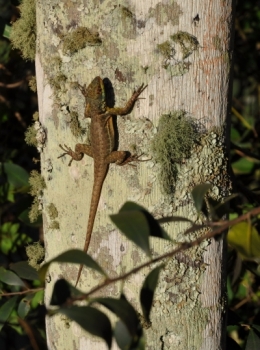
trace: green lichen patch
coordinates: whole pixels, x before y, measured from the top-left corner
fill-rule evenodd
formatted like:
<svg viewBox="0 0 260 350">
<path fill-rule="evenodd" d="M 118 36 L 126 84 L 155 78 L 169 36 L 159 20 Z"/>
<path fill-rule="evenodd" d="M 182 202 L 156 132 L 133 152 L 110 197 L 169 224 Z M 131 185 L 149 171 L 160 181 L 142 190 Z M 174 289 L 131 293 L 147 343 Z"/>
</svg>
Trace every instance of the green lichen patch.
<svg viewBox="0 0 260 350">
<path fill-rule="evenodd" d="M 34 196 L 39 194 L 42 190 L 46 188 L 45 180 L 44 179 L 38 171 L 34 170 L 32 170 L 30 174 L 29 181 L 30 186 L 31 186 L 30 190 L 30 194 Z"/>
<path fill-rule="evenodd" d="M 26 132 L 25 133 L 25 141 L 28 145 L 37 147 L 37 141 L 36 136 L 37 134 L 37 130 L 36 130 L 34 125 L 32 125 L 28 127 Z"/>
<path fill-rule="evenodd" d="M 178 172 L 177 164 L 183 162 L 185 158 L 189 158 L 192 147 L 198 136 L 198 132 L 195 121 L 183 111 L 177 111 L 170 114 L 162 115 L 159 121 L 158 132 L 152 142 L 152 151 L 154 156 L 154 160 L 160 164 L 160 180 L 164 194 L 173 194 Z"/>
<path fill-rule="evenodd" d="M 19 8 L 21 12 L 21 16 L 12 26 L 12 30 L 10 34 L 10 39 L 14 48 L 21 50 L 23 57 L 28 60 L 34 61 L 35 57 L 36 47 L 36 9 L 35 0 L 23 0 L 23 1 Z"/>
<path fill-rule="evenodd" d="M 80 126 L 80 124 L 78 118 L 78 113 L 76 112 L 72 112 L 70 113 L 71 117 L 70 127 L 72 134 L 76 137 L 78 137 L 84 135 L 86 132 L 86 130 Z"/>
<path fill-rule="evenodd" d="M 45 254 L 45 251 L 40 242 L 36 242 L 36 243 L 29 245 L 26 248 L 26 252 L 28 259 L 28 264 L 37 270 L 39 270 L 40 266 L 40 262 L 42 262 L 44 258 Z"/>
<path fill-rule="evenodd" d="M 33 92 L 36 92 L 37 91 L 36 78 L 35 76 L 32 76 L 31 79 L 30 79 L 28 84 L 30 88 Z"/>
<path fill-rule="evenodd" d="M 182 52 L 183 58 L 184 59 L 191 55 L 194 51 L 198 50 L 199 46 L 199 43 L 196 37 L 186 32 L 184 32 L 180 31 L 170 37 L 176 44 L 179 44 Z"/>
<path fill-rule="evenodd" d="M 120 22 L 119 22 L 122 29 L 122 31 L 121 32 L 123 37 L 130 39 L 134 39 L 136 36 L 136 30 L 137 26 L 136 22 L 136 17 L 128 8 L 123 6 L 119 6 L 119 16 Z"/>
<path fill-rule="evenodd" d="M 174 50 L 172 46 L 169 41 L 166 41 L 162 43 L 157 45 L 157 48 L 160 53 L 166 58 L 168 59 L 172 57 L 173 55 L 173 50 Z"/>
<path fill-rule="evenodd" d="M 47 211 L 50 218 L 52 220 L 56 219 L 58 216 L 58 211 L 56 207 L 53 203 L 49 204 L 47 207 Z"/>
<path fill-rule="evenodd" d="M 46 186 L 44 178 L 42 177 L 38 171 L 34 170 L 30 173 L 30 175 L 29 179 L 30 189 L 29 193 L 33 196 L 34 196 L 33 202 L 29 212 L 29 218 L 31 222 L 35 222 L 38 217 L 40 214 L 42 209 L 41 200 L 40 200 L 42 195 L 43 189 L 47 187 Z"/>
<path fill-rule="evenodd" d="M 158 25 L 161 26 L 167 25 L 168 21 L 169 22 L 174 26 L 179 24 L 179 19 L 181 14 L 183 13 L 179 4 L 172 0 L 171 0 L 166 3 L 160 2 L 153 8 L 149 8 L 149 17 L 154 17 Z"/>
<path fill-rule="evenodd" d="M 65 83 L 67 80 L 67 76 L 61 73 L 49 78 L 49 83 L 52 88 L 53 88 L 54 92 L 56 92 L 56 94 L 58 90 L 61 90 L 61 88 Z"/>
<path fill-rule="evenodd" d="M 90 31 L 88 28 L 84 27 L 78 27 L 77 29 L 72 32 L 65 35 L 64 34 L 63 41 L 63 52 L 66 54 L 72 54 L 87 46 L 99 46 L 103 43 L 100 37 L 98 32 Z"/>
<path fill-rule="evenodd" d="M 170 37 L 171 40 L 168 40 L 158 45 L 157 44 L 157 49 L 160 54 L 164 57 L 164 61 L 162 66 L 173 76 L 179 76 L 183 75 L 188 72 L 191 64 L 191 63 L 184 60 L 189 56 L 196 50 L 198 50 L 199 44 L 195 37 L 188 33 L 180 31 Z"/>
<path fill-rule="evenodd" d="M 39 112 L 37 111 L 32 115 L 34 116 L 32 116 L 34 121 L 38 121 L 39 119 Z"/>
<path fill-rule="evenodd" d="M 37 218 L 40 216 L 41 212 L 41 205 L 39 199 L 36 197 L 34 197 L 33 201 L 28 214 L 29 219 L 31 223 L 36 222 Z"/>
<path fill-rule="evenodd" d="M 54 230 L 59 230 L 60 228 L 59 222 L 55 220 L 51 222 L 49 226 L 49 229 Z"/>
<path fill-rule="evenodd" d="M 54 98 L 58 104 L 60 93 L 64 91 L 64 92 L 67 91 L 67 87 L 64 86 L 67 84 L 68 79 L 67 74 L 64 74 L 63 70 L 62 61 L 60 57 L 56 55 L 54 55 L 49 57 L 48 62 L 49 63 L 44 66 L 44 70 L 49 82 L 53 92 Z"/>
<path fill-rule="evenodd" d="M 215 49 L 221 52 L 225 51 L 223 49 L 224 44 L 223 46 L 223 44 L 220 37 L 217 35 L 215 37 L 214 35 L 212 39 L 213 43 L 213 44 L 215 48 Z"/>
</svg>

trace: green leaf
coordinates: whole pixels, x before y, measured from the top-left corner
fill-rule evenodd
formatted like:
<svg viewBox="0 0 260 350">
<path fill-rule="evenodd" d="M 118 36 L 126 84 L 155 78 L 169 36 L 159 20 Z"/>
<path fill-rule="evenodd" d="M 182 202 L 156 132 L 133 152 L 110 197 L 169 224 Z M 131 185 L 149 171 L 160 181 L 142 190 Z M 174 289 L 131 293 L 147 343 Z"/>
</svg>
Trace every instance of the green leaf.
<svg viewBox="0 0 260 350">
<path fill-rule="evenodd" d="M 11 264 L 10 269 L 14 271 L 18 276 L 24 279 L 31 280 L 38 280 L 39 278 L 38 272 L 25 261 L 21 261 L 21 262 Z"/>
<path fill-rule="evenodd" d="M 140 301 L 143 313 L 144 318 L 145 317 L 146 321 L 149 321 L 149 317 L 153 301 L 154 295 L 155 290 L 158 282 L 159 274 L 164 265 L 161 265 L 152 270 L 148 275 L 145 280 L 142 287 L 140 294 Z"/>
<path fill-rule="evenodd" d="M 248 158 L 242 158 L 237 161 L 233 163 L 232 162 L 232 167 L 234 174 L 250 174 L 253 169 L 254 165 L 254 162 L 251 160 L 246 159 Z"/>
<path fill-rule="evenodd" d="M 246 344 L 245 350 L 259 350 L 260 348 L 260 339 L 259 334 L 256 334 L 258 333 L 253 330 L 255 329 L 251 329 L 248 336 Z"/>
<path fill-rule="evenodd" d="M 127 327 L 126 326 L 122 321 L 118 321 L 116 324 L 114 331 L 114 335 L 117 343 L 120 349 L 123 350 L 129 350 L 133 339 L 132 338 Z"/>
<path fill-rule="evenodd" d="M 15 164 L 11 163 L 4 163 L 3 165 L 6 176 L 9 183 L 10 184 L 14 186 L 14 188 L 18 188 L 24 186 L 28 186 L 28 182 L 29 176 L 27 172 L 21 167 Z"/>
<path fill-rule="evenodd" d="M 54 285 L 53 291 L 50 303 L 50 305 L 54 305 L 55 306 L 64 304 L 71 296 L 71 292 L 69 283 L 65 280 L 64 279 L 60 279 L 59 281 L 58 279 Z"/>
<path fill-rule="evenodd" d="M 141 332 L 138 336 L 133 338 L 129 332 L 129 331 L 125 325 L 120 319 L 116 324 L 114 331 L 114 335 L 117 343 L 120 349 L 125 350 L 145 350 L 145 338 L 143 332 Z"/>
<path fill-rule="evenodd" d="M 204 197 L 205 195 L 209 190 L 212 187 L 211 184 L 204 183 L 194 187 L 191 193 L 191 194 L 193 198 L 195 207 L 198 212 L 201 211 L 204 201 Z"/>
<path fill-rule="evenodd" d="M 111 324 L 109 318 L 105 314 L 98 310 L 94 308 L 89 306 L 84 306 L 82 307 L 74 305 L 69 308 L 60 308 L 58 311 L 65 315 L 72 320 L 76 322 L 85 330 L 93 335 L 97 336 L 104 339 L 110 350 L 112 339 L 112 331 Z"/>
<path fill-rule="evenodd" d="M 163 238 L 161 239 L 171 240 L 171 239 L 165 231 L 159 224 L 157 220 L 155 220 L 153 216 L 143 207 L 133 202 L 127 201 L 122 207 L 119 212 L 125 212 L 138 211 L 144 214 L 147 223 L 149 227 L 149 232 L 150 236 L 154 237 Z"/>
<path fill-rule="evenodd" d="M 5 25 L 3 36 L 4 37 L 8 39 L 10 38 L 10 34 L 12 27 L 8 25 Z"/>
<path fill-rule="evenodd" d="M 9 285 L 20 286 L 25 287 L 25 285 L 23 281 L 14 273 L 5 269 L 2 267 L 0 267 L 0 281 L 1 281 Z"/>
<path fill-rule="evenodd" d="M 110 217 L 112 221 L 128 239 L 132 241 L 139 247 L 148 255 L 150 256 L 149 236 L 157 237 L 165 239 L 170 240 L 169 236 L 167 234 L 160 226 L 158 222 L 154 219 L 152 215 L 148 212 L 141 206 L 133 202 L 126 202 L 120 210 L 118 214 L 111 215 Z"/>
<path fill-rule="evenodd" d="M 187 218 L 179 216 L 173 216 L 169 217 L 164 217 L 157 220 L 157 222 L 161 224 L 165 223 L 174 222 L 187 222 L 193 224 L 193 221 Z"/>
<path fill-rule="evenodd" d="M 45 279 L 46 274 L 49 267 L 53 262 L 57 262 L 72 263 L 81 264 L 92 269 L 93 269 L 107 277 L 106 274 L 101 267 L 97 264 L 95 260 L 92 259 L 90 255 L 87 254 L 81 250 L 75 249 L 71 249 L 59 255 L 53 259 L 43 265 L 38 272 L 41 281 L 44 281 Z"/>
<path fill-rule="evenodd" d="M 140 325 L 138 317 L 136 312 L 132 305 L 131 305 L 124 296 L 122 294 L 120 299 L 108 298 L 110 297 L 104 298 L 96 298 L 91 301 L 91 303 L 96 302 L 106 307 L 115 314 L 122 320 L 126 326 L 131 336 L 134 337 L 137 335 L 139 328 L 140 330 Z"/>
<path fill-rule="evenodd" d="M 244 221 L 232 226 L 229 230 L 227 236 L 228 242 L 232 247 L 236 249 L 242 259 L 249 259 L 260 258 L 260 236 L 258 232 L 254 226 L 252 226 L 250 222 Z"/>
<path fill-rule="evenodd" d="M 260 326 L 255 324 L 253 324 L 250 326 L 258 332 L 256 333 L 260 332 Z"/>
<path fill-rule="evenodd" d="M 31 303 L 31 307 L 34 308 L 38 307 L 38 306 L 43 304 L 44 300 L 44 290 L 41 290 L 39 291 L 34 294 L 32 294 L 33 296 Z"/>
<path fill-rule="evenodd" d="M 33 222 L 33 224 L 30 220 L 29 216 L 30 208 L 25 210 L 18 216 L 18 218 L 19 220 L 28 226 L 33 227 L 38 227 L 42 226 L 42 216 L 37 217 L 36 221 Z"/>
<path fill-rule="evenodd" d="M 234 297 L 234 293 L 232 287 L 231 281 L 229 275 L 227 278 L 227 293 L 228 303 L 230 304 Z M 230 324 L 228 323 L 227 323 L 228 325 Z"/>
<path fill-rule="evenodd" d="M 14 308 L 15 307 L 18 296 L 13 296 L 15 297 L 10 298 L 7 302 L 2 305 L 1 304 L 0 311 L 0 332 L 3 327 L 5 323 L 8 319 Z"/>
<path fill-rule="evenodd" d="M 17 310 L 19 317 L 21 317 L 23 319 L 26 317 L 29 312 L 31 308 L 30 304 L 32 297 L 33 299 L 33 294 L 27 296 L 21 300 L 18 306 L 18 310 Z"/>
<path fill-rule="evenodd" d="M 135 243 L 139 247 L 148 255 L 151 255 L 150 251 L 149 240 L 149 228 L 146 221 L 144 214 L 140 212 L 136 211 L 126 212 L 110 215 L 112 221 L 127 238 Z"/>
<path fill-rule="evenodd" d="M 232 143 L 233 142 L 239 142 L 241 138 L 241 136 L 238 130 L 233 127 L 231 127 L 231 131 L 230 135 Z"/>
</svg>

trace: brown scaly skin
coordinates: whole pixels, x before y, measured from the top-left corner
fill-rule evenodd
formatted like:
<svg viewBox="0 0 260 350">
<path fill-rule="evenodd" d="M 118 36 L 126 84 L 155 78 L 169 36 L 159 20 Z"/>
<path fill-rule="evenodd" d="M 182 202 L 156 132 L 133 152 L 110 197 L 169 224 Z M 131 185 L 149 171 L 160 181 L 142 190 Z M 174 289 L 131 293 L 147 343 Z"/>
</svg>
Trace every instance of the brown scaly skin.
<svg viewBox="0 0 260 350">
<path fill-rule="evenodd" d="M 76 144 L 75 151 L 65 145 L 58 145 L 66 152 L 59 157 L 63 157 L 66 153 L 72 157 L 69 166 L 73 160 L 80 161 L 83 157 L 86 154 L 94 159 L 94 182 L 93 186 L 85 244 L 83 251 L 87 252 L 89 246 L 94 223 L 102 188 L 110 163 L 115 163 L 121 166 L 133 161 L 140 161 L 138 155 L 132 155 L 128 152 L 124 151 L 114 151 L 115 145 L 115 135 L 113 123 L 113 116 L 118 115 L 125 115 L 130 113 L 137 99 L 147 86 L 142 85 L 136 90 L 123 108 L 110 108 L 106 106 L 104 85 L 103 80 L 99 77 L 95 77 L 88 87 L 80 86 L 79 87 L 86 100 L 85 117 L 91 118 L 90 131 L 90 137 L 91 145 L 83 144 Z M 79 269 L 75 286 L 77 286 L 82 271 L 83 265 L 81 265 Z"/>
</svg>

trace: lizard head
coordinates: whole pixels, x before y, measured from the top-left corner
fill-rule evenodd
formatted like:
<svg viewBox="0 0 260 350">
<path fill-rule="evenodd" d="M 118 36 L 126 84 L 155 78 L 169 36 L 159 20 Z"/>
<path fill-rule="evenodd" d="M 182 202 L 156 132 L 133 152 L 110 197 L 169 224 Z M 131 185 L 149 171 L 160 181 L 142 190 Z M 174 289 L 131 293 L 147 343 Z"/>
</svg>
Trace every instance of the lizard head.
<svg viewBox="0 0 260 350">
<path fill-rule="evenodd" d="M 93 79 L 93 80 L 86 89 L 85 88 L 84 95 L 86 100 L 85 117 L 89 117 L 91 118 L 93 114 L 100 114 L 106 111 L 105 89 L 104 86 L 103 80 L 98 76 Z"/>
</svg>

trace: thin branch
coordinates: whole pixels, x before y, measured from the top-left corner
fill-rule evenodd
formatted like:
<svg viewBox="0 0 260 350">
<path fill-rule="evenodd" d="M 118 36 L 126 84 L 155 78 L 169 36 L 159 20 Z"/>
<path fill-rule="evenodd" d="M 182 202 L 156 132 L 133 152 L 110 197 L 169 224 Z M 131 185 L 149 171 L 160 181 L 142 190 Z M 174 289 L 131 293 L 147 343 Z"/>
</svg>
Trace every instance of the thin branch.
<svg viewBox="0 0 260 350">
<path fill-rule="evenodd" d="M 191 242 L 185 242 L 180 244 L 179 247 L 165 254 L 151 260 L 137 267 L 122 275 L 115 278 L 105 280 L 105 281 L 80 297 L 76 298 L 73 298 L 73 301 L 80 300 L 84 300 L 93 294 L 100 290 L 109 285 L 125 279 L 145 268 L 155 263 L 157 263 L 167 258 L 171 258 L 178 253 L 189 249 L 202 243 L 206 239 L 208 239 L 220 234 L 227 230 L 229 227 L 243 221 L 248 220 L 253 216 L 259 215 L 260 211 L 260 207 L 257 207 L 235 219 L 229 221 L 215 222 L 207 222 L 202 225 L 195 225 L 195 231 L 194 227 L 187 229 L 184 234 L 197 231 L 204 228 L 209 227 L 216 227 L 213 229 L 208 231 L 206 234 Z"/>
<path fill-rule="evenodd" d="M 40 288 L 31 289 L 27 289 L 23 291 L 16 292 L 0 293 L 1 298 L 3 296 L 21 295 L 27 294 L 31 293 L 34 293 L 39 291 L 44 290 L 44 287 L 38 287 Z"/>
</svg>

